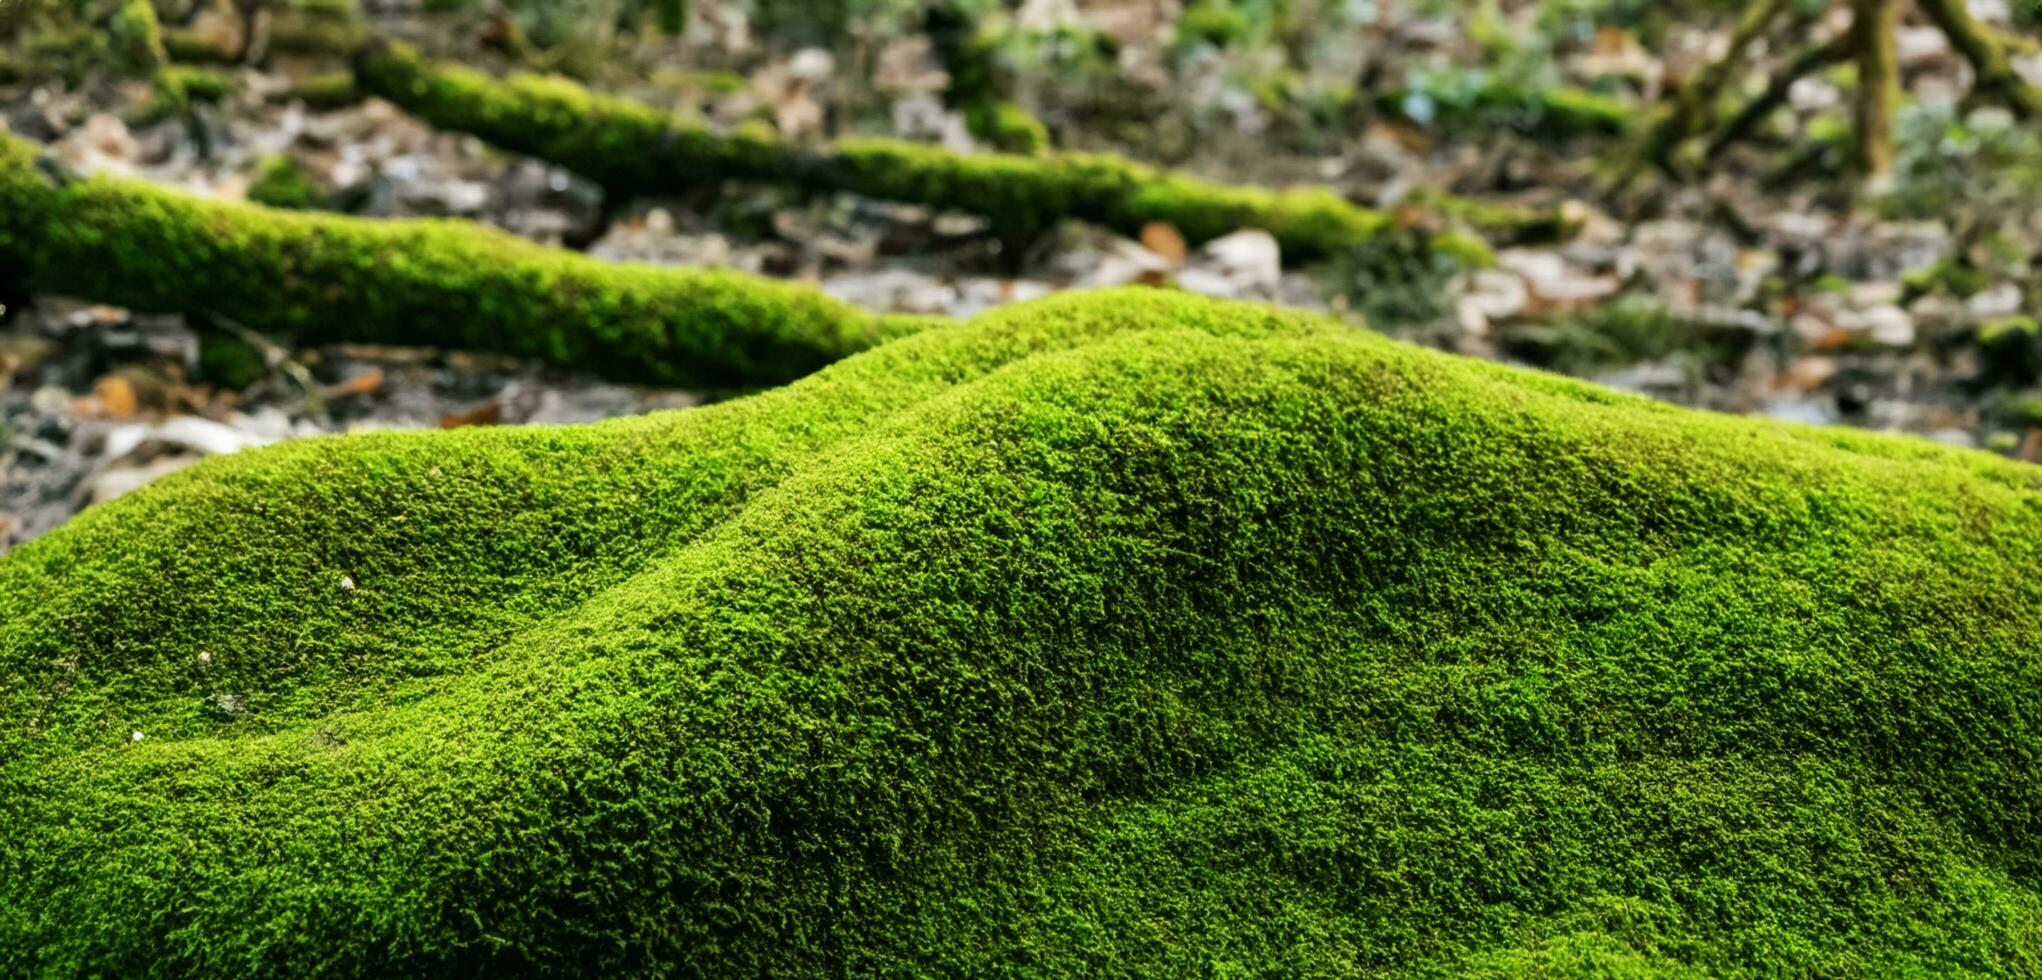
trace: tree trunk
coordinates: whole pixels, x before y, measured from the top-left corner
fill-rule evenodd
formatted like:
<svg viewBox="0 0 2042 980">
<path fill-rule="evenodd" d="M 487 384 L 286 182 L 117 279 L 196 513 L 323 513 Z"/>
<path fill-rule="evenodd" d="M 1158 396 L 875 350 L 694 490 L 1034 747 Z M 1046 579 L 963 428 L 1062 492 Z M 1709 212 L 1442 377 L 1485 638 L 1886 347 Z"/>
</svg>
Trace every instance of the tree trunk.
<svg viewBox="0 0 2042 980">
<path fill-rule="evenodd" d="M 1858 75 L 1856 110 L 1857 161 L 1860 172 L 1875 185 L 1890 178 L 1894 165 L 1894 115 L 1899 96 L 1899 79 L 1896 34 L 1895 0 L 1853 0 L 1854 16 L 1851 33 Z"/>
</svg>

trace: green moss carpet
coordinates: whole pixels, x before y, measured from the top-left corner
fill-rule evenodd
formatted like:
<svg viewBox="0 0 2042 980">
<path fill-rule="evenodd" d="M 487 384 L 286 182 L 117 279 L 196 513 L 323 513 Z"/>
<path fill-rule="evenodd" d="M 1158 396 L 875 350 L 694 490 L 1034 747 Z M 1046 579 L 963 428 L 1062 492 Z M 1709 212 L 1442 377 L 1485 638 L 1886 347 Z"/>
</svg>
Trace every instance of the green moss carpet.
<svg viewBox="0 0 2042 980">
<path fill-rule="evenodd" d="M 0 561 L 0 975 L 1108 975 L 1113 976 L 1606 974 L 2023 975 L 2042 964 L 2042 469 L 1919 442 L 1692 413 L 1537 374 L 1425 352 L 1303 315 L 1139 290 L 1057 297 L 892 341 L 781 389 L 708 408 L 584 426 L 326 437 L 213 460 L 80 517 Z"/>
<path fill-rule="evenodd" d="M 376 219 L 287 211 L 201 197 L 134 180 L 60 176 L 35 145 L 0 132 L 0 282 L 13 276 L 41 290 L 145 310 L 188 313 L 288 336 L 299 343 L 376 342 L 491 350 L 624 379 L 680 386 L 736 387 L 787 382 L 859 350 L 941 321 L 930 317 L 874 314 L 832 299 L 814 287 L 728 271 L 606 262 L 535 244 L 495 229 L 453 219 Z"/>
</svg>

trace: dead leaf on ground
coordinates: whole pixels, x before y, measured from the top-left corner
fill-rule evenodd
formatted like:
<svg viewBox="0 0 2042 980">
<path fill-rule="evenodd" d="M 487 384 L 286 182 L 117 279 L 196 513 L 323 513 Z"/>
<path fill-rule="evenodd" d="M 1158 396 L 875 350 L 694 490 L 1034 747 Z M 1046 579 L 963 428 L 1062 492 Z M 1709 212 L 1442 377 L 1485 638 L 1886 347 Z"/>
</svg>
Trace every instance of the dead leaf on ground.
<svg viewBox="0 0 2042 980">
<path fill-rule="evenodd" d="M 440 428 L 447 429 L 483 425 L 492 425 L 500 423 L 503 413 L 503 405 L 501 401 L 493 398 L 467 410 L 446 415 L 440 420 Z"/>
<path fill-rule="evenodd" d="M 367 370 L 355 374 L 341 381 L 326 387 L 322 393 L 328 398 L 335 398 L 352 395 L 367 395 L 375 392 L 383 385 L 385 378 L 383 370 L 379 367 L 371 365 Z"/>
<path fill-rule="evenodd" d="M 101 378 L 95 383 L 91 393 L 78 401 L 73 409 L 77 415 L 113 419 L 131 419 L 139 413 L 139 398 L 133 383 L 127 378 L 118 374 L 111 374 Z"/>
<path fill-rule="evenodd" d="M 1188 245 L 1180 232 L 1167 222 L 1153 221 L 1142 226 L 1139 239 L 1144 248 L 1169 262 L 1174 267 L 1183 266 L 1188 254 Z"/>
</svg>

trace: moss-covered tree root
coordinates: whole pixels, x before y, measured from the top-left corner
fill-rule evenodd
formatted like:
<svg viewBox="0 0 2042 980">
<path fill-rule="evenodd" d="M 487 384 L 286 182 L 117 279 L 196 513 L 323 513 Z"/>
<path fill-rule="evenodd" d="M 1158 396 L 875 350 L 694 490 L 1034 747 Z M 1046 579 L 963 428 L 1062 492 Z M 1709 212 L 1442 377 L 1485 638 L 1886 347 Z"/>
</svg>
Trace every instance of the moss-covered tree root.
<svg viewBox="0 0 2042 980">
<path fill-rule="evenodd" d="M 367 219 L 285 212 L 242 203 L 213 201 L 131 180 L 63 180 L 38 165 L 35 146 L 0 134 L 0 255 L 40 289 L 146 310 L 208 314 L 308 342 L 390 342 L 494 351 L 542 360 L 622 379 L 686 386 L 748 386 L 779 383 L 934 320 L 876 316 L 830 298 L 813 288 L 728 272 L 606 263 L 461 221 Z"/>
<path fill-rule="evenodd" d="M 1422 351 L 1305 315 L 1146 290 L 1056 297 L 883 345 L 783 389 L 706 408 L 579 427 L 334 437 L 213 459 L 83 516 L 0 560 L 0 975 L 1348 976 L 2034 975 L 2042 955 L 2042 469 L 1922 442 L 1689 412 L 1539 374 Z"/>
<path fill-rule="evenodd" d="M 1246 228 L 1263 228 L 1278 238 L 1288 257 L 1306 260 L 1401 232 L 1389 216 L 1322 189 L 1272 190 L 1200 181 L 1105 154 L 959 154 L 931 146 L 887 139 L 851 139 L 815 151 L 785 142 L 757 127 L 724 134 L 628 100 L 600 95 L 566 79 L 525 75 L 499 80 L 466 68 L 430 62 L 399 42 L 372 43 L 357 56 L 357 81 L 363 92 L 385 98 L 437 127 L 474 134 L 500 147 L 565 166 L 620 194 L 668 192 L 726 178 L 777 182 L 981 214 L 1003 231 L 1028 233 L 1067 218 L 1085 219 L 1132 234 L 1151 221 L 1169 222 L 1194 243 Z M 1487 253 L 1465 235 L 1441 235 L 1435 241 L 1458 258 L 1479 262 Z M 1522 223 L 1540 234 L 1553 226 L 1550 212 L 1520 213 Z"/>
</svg>

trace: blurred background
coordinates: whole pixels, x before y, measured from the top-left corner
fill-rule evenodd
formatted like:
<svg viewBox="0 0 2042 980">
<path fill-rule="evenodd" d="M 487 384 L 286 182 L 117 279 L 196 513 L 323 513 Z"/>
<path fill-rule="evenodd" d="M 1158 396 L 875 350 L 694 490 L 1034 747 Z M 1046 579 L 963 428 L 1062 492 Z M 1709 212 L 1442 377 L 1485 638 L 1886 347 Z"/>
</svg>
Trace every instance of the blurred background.
<svg viewBox="0 0 2042 980">
<path fill-rule="evenodd" d="M 455 216 L 609 260 L 724 268 L 807 282 L 869 310 L 965 315 L 1061 289 L 1137 283 L 1313 309 L 1420 344 L 1567 373 L 1681 404 L 1801 422 L 1890 429 L 2042 462 L 2042 119 L 2042 6 L 2006 0 L 1746 0 L 1193 0 L 0 0 L 0 120 L 70 172 L 135 177 L 210 197 L 369 216 Z M 200 458 L 294 437 L 372 428 L 573 422 L 700 403 L 736 393 L 639 388 L 489 354 L 371 345 L 292 346 L 245 325 L 187 313 L 136 313 L 0 272 L 0 549 Z M 1550 235 L 1489 235 L 1493 256 L 1460 262 L 1438 252 L 1370 243 L 1299 261 L 1252 226 L 1196 244 L 1162 221 L 1126 234 L 1071 220 L 1016 235 L 975 215 L 779 182 L 708 180 L 666 195 L 614 195 L 560 165 L 496 149 L 474 134 L 428 125 L 356 89 L 351 59 L 369 38 L 392 38 L 494 76 L 546 73 L 729 132 L 749 128 L 818 149 L 852 136 L 889 136 L 955 151 L 1041 157 L 1105 152 L 1226 184 L 1321 187 L 1389 214 L 1414 236 L 1485 206 L 1561 216 Z"/>
</svg>

